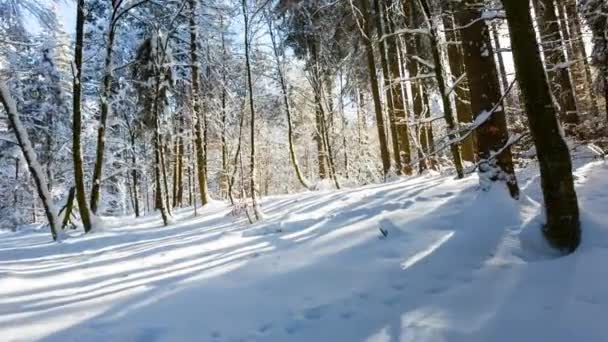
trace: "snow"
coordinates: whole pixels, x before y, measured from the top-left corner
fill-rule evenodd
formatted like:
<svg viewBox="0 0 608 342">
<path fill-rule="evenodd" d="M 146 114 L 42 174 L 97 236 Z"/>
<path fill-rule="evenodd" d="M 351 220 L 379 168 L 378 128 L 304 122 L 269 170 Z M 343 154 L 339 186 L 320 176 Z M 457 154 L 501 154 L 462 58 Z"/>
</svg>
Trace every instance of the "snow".
<svg viewBox="0 0 608 342">
<path fill-rule="evenodd" d="M 0 82 L 0 95 L 6 111 L 13 128 L 17 134 L 16 135 L 23 153 L 26 158 L 28 166 L 31 172 L 36 175 L 40 183 L 38 186 L 38 191 L 46 209 L 50 215 L 53 223 L 53 226 L 57 228 L 61 227 L 61 223 L 58 218 L 57 211 L 53 202 L 53 199 L 47 186 L 48 182 L 41 166 L 37 159 L 36 153 L 30 141 L 29 136 L 20 119 L 16 104 L 13 99 L 7 86 L 4 82 Z M 61 231 L 57 231 L 56 239 L 60 241 L 62 237 Z"/>
<path fill-rule="evenodd" d="M 89 235 L 70 238 L 59 244 L 50 242 L 47 231 L 0 231 L 0 341 L 8 341 L 346 341 L 386 342 L 391 341 L 602 341 L 608 336 L 605 315 L 608 304 L 608 213 L 608 165 L 601 160 L 580 166 L 575 174 L 582 215 L 583 245 L 572 255 L 560 258 L 541 238 L 542 215 L 538 171 L 530 168 L 517 173 L 523 193 L 520 201 L 512 201 L 503 187 L 495 186 L 488 192 L 479 191 L 476 175 L 463 180 L 432 174 L 360 188 L 267 197 L 260 201 L 267 218 L 250 226 L 244 217 L 234 217 L 229 206 L 216 200 L 193 216 L 191 208 L 175 213 L 175 224 L 164 228 L 159 217 L 105 219 L 105 229 Z"/>
</svg>

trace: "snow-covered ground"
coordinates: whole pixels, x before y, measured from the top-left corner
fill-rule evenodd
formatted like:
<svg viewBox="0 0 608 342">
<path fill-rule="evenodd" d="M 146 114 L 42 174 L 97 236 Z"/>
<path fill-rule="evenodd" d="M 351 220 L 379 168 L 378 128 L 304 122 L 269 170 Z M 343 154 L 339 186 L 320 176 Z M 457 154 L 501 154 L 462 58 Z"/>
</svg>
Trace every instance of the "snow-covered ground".
<svg viewBox="0 0 608 342">
<path fill-rule="evenodd" d="M 511 201 L 504 190 L 496 188 L 486 193 L 478 191 L 476 176 L 461 180 L 432 175 L 363 188 L 266 198 L 262 203 L 267 220 L 252 226 L 231 215 L 229 206 L 215 202 L 194 218 L 191 209 L 178 212 L 175 225 L 165 228 L 157 217 L 110 222 L 110 229 L 52 244 L 48 231 L 0 232 L 0 341 L 235 341 L 367 341 L 374 342 L 397 341 L 608 341 L 608 274 L 608 165 L 600 161 L 577 168 L 576 177 L 584 230 L 582 246 L 571 256 L 559 257 L 546 246 L 539 233 L 541 210 L 538 177 L 527 171 L 519 175 L 524 194 L 519 202 Z"/>
</svg>

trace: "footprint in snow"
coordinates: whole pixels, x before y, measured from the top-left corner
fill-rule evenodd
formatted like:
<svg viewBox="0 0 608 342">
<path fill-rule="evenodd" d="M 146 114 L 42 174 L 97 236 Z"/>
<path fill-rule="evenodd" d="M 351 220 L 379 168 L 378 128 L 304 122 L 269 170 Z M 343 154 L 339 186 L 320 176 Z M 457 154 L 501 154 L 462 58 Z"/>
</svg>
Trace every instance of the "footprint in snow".
<svg viewBox="0 0 608 342">
<path fill-rule="evenodd" d="M 427 202 L 431 200 L 429 197 L 421 196 L 420 196 L 415 199 L 415 200 L 421 202 Z"/>
</svg>

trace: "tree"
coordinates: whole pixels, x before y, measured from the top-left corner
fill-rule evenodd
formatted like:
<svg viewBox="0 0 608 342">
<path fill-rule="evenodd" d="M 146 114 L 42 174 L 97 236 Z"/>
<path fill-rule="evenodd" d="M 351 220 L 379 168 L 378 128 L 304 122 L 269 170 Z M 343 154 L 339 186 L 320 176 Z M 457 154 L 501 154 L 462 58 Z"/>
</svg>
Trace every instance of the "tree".
<svg viewBox="0 0 608 342">
<path fill-rule="evenodd" d="M 253 85 L 250 56 L 250 17 L 247 4 L 247 0 L 242 0 L 242 10 L 244 22 L 244 35 L 245 57 L 247 80 L 247 85 L 249 104 L 249 109 L 251 118 L 250 131 L 250 178 L 249 182 L 251 198 L 255 216 L 257 220 L 262 220 L 262 214 L 257 202 L 256 175 L 256 150 L 255 141 L 256 131 L 255 126 L 256 118 L 255 113 Z"/>
<path fill-rule="evenodd" d="M 599 68 L 596 81 L 597 87 L 603 91 L 606 109 L 606 127 L 608 127 L 608 5 L 605 1 L 597 0 L 582 0 L 579 5 L 582 12 L 593 34 L 593 42 L 592 63 Z"/>
<path fill-rule="evenodd" d="M 561 118 L 565 125 L 573 125 L 579 122 L 573 86 L 570 78 L 569 69 L 566 63 L 566 58 L 560 32 L 559 23 L 554 4 L 554 0 L 532 0 L 537 18 L 542 46 L 550 84 L 560 106 Z"/>
<path fill-rule="evenodd" d="M 491 44 L 489 26 L 481 19 L 481 11 L 475 0 L 467 0 L 461 6 L 456 8 L 456 18 L 461 30 L 462 47 L 464 54 L 464 62 L 470 91 L 471 109 L 476 120 L 483 120 L 475 130 L 477 145 L 477 156 L 479 163 L 480 180 L 487 182 L 483 185 L 487 188 L 493 181 L 502 181 L 506 183 L 512 197 L 518 199 L 519 191 L 514 171 L 511 152 L 508 144 L 509 140 L 499 81 L 495 62 L 493 56 L 494 52 Z"/>
<path fill-rule="evenodd" d="M 204 134 L 205 136 L 203 125 L 204 121 L 202 117 L 206 113 L 201 113 L 201 108 L 200 104 L 201 98 L 199 82 L 200 76 L 198 61 L 198 50 L 196 16 L 196 12 L 197 8 L 195 0 L 189 0 L 190 14 L 189 24 L 190 34 L 191 80 L 192 106 L 194 121 L 197 172 L 200 196 L 202 205 L 208 204 L 209 200 L 207 177 L 207 169 L 204 142 L 205 141 Z"/>
<path fill-rule="evenodd" d="M 368 0 L 359 0 L 359 12 L 363 14 L 362 21 L 362 26 L 363 40 L 366 48 L 367 64 L 372 95 L 380 145 L 380 156 L 382 161 L 383 171 L 385 177 L 390 173 L 391 165 L 385 128 L 378 79 L 373 48 L 371 15 L 369 11 L 369 7 Z"/>
<path fill-rule="evenodd" d="M 81 101 L 82 95 L 83 46 L 84 44 L 85 4 L 85 0 L 79 0 L 77 4 L 76 33 L 75 56 L 74 64 L 73 95 L 73 140 L 72 144 L 75 182 L 76 188 L 76 196 L 81 219 L 86 233 L 92 230 L 92 223 L 86 198 L 81 141 L 82 121 Z"/>
<path fill-rule="evenodd" d="M 400 164 L 402 168 L 401 172 L 407 175 L 412 174 L 411 159 L 410 134 L 407 122 L 408 118 L 406 92 L 401 81 L 401 65 L 402 57 L 399 52 L 399 41 L 395 32 L 397 28 L 397 24 L 395 20 L 396 15 L 391 12 L 391 8 L 395 8 L 396 3 L 392 0 L 384 1 L 384 18 L 386 25 L 386 45 L 389 68 L 389 86 L 393 101 L 392 105 L 394 109 L 396 137 L 393 139 L 397 139 L 399 165 Z"/>
<path fill-rule="evenodd" d="M 448 131 L 448 138 L 451 140 L 450 147 L 454 164 L 458 178 L 464 178 L 464 173 L 459 144 L 453 132 L 456 130 L 456 123 L 454 119 L 450 98 L 446 87 L 443 63 L 440 56 L 438 33 L 435 22 L 433 21 L 431 9 L 427 0 L 419 0 L 419 2 L 426 20 L 429 32 L 430 46 L 434 64 L 435 76 L 443 107 L 443 116 L 446 122 Z"/>
<path fill-rule="evenodd" d="M 460 31 L 456 29 L 455 21 L 451 4 L 448 0 L 445 8 L 447 13 L 442 13 L 447 45 L 447 50 L 449 65 L 454 87 L 453 93 L 455 98 L 455 103 L 457 118 L 460 123 L 469 123 L 473 121 L 473 117 L 470 104 L 470 96 L 466 80 L 467 78 L 465 70 L 463 48 L 462 49 L 461 35 Z M 462 141 L 461 145 L 462 159 L 469 162 L 475 162 L 475 157 L 474 134 L 470 134 Z"/>
<path fill-rule="evenodd" d="M 515 1 L 503 0 L 509 27 L 517 78 L 521 88 L 531 132 L 534 140 L 540 167 L 542 193 L 543 191 L 547 222 L 542 231 L 551 245 L 565 252 L 572 252 L 579 246 L 581 234 L 577 198 L 574 188 L 571 162 L 568 148 L 561 134 L 559 124 L 551 98 L 551 94 L 536 41 L 532 20 L 529 10 L 529 1 Z"/>
<path fill-rule="evenodd" d="M 267 18 L 269 35 L 271 40 L 272 46 L 276 64 L 276 70 L 279 81 L 283 103 L 287 120 L 289 152 L 290 159 L 298 179 L 304 188 L 308 189 L 312 189 L 312 187 L 306 179 L 301 170 L 298 161 L 295 150 L 293 135 L 293 127 L 291 109 L 289 101 L 288 88 L 283 72 L 283 64 L 281 60 L 279 49 L 272 24 L 272 20 L 268 12 L 266 15 Z"/>
<path fill-rule="evenodd" d="M 4 82 L 0 82 L 0 99 L 8 115 L 9 121 L 25 158 L 31 174 L 34 180 L 38 194 L 44 206 L 45 212 L 51 229 L 52 239 L 56 241 L 61 238 L 59 235 L 61 227 L 61 223 L 58 217 L 57 211 L 54 205 L 53 200 L 48 188 L 48 182 L 37 159 L 36 154 L 32 146 L 27 132 L 23 126 L 19 117 L 16 104 L 11 97 L 8 88 Z"/>
</svg>

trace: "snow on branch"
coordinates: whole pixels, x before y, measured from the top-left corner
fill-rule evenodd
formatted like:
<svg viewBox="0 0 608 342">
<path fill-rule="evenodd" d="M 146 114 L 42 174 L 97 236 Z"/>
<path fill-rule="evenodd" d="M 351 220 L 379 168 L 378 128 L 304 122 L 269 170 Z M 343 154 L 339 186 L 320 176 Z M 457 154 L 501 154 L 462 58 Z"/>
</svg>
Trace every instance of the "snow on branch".
<svg viewBox="0 0 608 342">
<path fill-rule="evenodd" d="M 40 164 L 37 159 L 36 154 L 33 148 L 26 130 L 23 126 L 19 117 L 16 104 L 12 98 L 9 89 L 3 81 L 0 81 L 0 99 L 8 115 L 9 121 L 15 132 L 15 135 L 21 148 L 37 188 L 39 196 L 43 203 L 54 241 L 60 240 L 59 229 L 61 224 L 49 190 L 47 186 L 48 182 Z"/>
<path fill-rule="evenodd" d="M 511 92 L 516 80 L 513 80 L 507 89 L 499 100 L 490 111 L 483 111 L 476 116 L 474 121 L 470 124 L 444 135 L 439 141 L 446 140 L 433 151 L 421 158 L 418 158 L 410 163 L 411 166 L 414 166 L 423 160 L 435 155 L 454 144 L 459 144 L 470 135 L 478 128 L 489 120 L 494 113 L 502 109 L 502 104 L 507 95 Z M 449 139 L 450 136 L 457 136 L 453 139 Z"/>
</svg>

